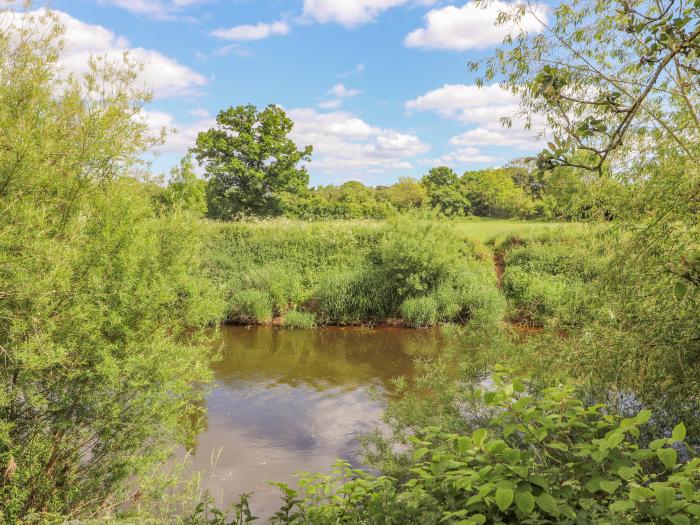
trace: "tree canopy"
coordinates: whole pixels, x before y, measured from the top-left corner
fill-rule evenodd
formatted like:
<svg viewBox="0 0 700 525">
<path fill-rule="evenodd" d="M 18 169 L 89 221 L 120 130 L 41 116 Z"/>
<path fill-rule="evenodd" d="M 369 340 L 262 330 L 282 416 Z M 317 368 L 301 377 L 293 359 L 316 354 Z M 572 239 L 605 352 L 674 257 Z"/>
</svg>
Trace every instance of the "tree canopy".
<svg viewBox="0 0 700 525">
<path fill-rule="evenodd" d="M 217 126 L 199 134 L 193 152 L 200 163 L 204 164 L 208 185 L 207 190 L 210 213 L 213 218 L 228 219 L 249 215 L 260 217 L 280 215 L 281 211 L 281 197 L 283 193 L 297 193 L 306 189 L 309 181 L 307 170 L 300 162 L 309 161 L 313 149 L 311 145 L 299 150 L 289 135 L 294 125 L 280 106 L 270 105 L 261 111 L 251 104 L 222 110 L 217 117 Z"/>
</svg>

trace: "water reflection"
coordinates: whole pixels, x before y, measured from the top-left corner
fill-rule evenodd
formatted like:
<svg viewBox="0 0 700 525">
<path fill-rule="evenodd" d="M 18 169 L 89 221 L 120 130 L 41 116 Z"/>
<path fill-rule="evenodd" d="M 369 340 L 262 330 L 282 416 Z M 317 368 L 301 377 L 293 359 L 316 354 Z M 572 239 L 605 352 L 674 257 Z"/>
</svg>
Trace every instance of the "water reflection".
<svg viewBox="0 0 700 525">
<path fill-rule="evenodd" d="M 289 481 L 294 473 L 301 471 L 326 471 L 337 457 L 358 464 L 360 455 L 359 436 L 381 425 L 381 414 L 386 397 L 392 394 L 391 379 L 398 376 L 413 377 L 413 361 L 416 357 L 435 355 L 443 345 L 439 332 L 398 329 L 329 328 L 310 331 L 289 331 L 272 328 L 251 328 L 224 326 L 217 344 L 222 346 L 223 359 L 214 366 L 215 385 L 207 399 L 207 419 L 204 431 L 198 436 L 193 452 L 195 469 L 204 472 L 204 484 L 220 505 L 227 506 L 241 493 L 254 491 L 253 501 L 258 515 L 265 515 L 278 506 L 278 491 L 266 484 L 271 480 Z"/>
</svg>

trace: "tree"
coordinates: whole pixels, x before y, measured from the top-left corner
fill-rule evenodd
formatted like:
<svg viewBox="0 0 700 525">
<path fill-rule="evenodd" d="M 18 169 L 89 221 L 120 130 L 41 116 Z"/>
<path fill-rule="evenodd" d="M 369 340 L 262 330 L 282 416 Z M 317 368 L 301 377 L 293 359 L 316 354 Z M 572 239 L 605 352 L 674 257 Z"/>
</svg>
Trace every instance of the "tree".
<svg viewBox="0 0 700 525">
<path fill-rule="evenodd" d="M 128 485 L 166 456 L 189 425 L 188 416 L 195 407 L 195 384 L 208 378 L 208 350 L 202 342 L 200 329 L 216 318 L 221 306 L 203 273 L 200 255 L 202 239 L 195 219 L 175 212 L 158 218 L 142 185 L 131 176 L 142 165 L 141 156 L 153 143 L 140 112 L 149 95 L 133 87 L 138 69 L 127 61 L 93 58 L 87 76 L 66 77 L 60 67 L 62 26 L 51 12 L 0 14 L 0 205 L 0 474 L 0 523 L 63 522 L 62 516 L 80 518 L 125 501 Z"/>
<path fill-rule="evenodd" d="M 165 202 L 169 208 L 186 210 L 193 213 L 197 216 L 201 216 L 205 215 L 207 211 L 206 188 L 205 182 L 197 177 L 194 171 L 194 164 L 190 153 L 181 160 L 179 167 L 174 167 L 171 171 L 171 177 L 166 191 L 164 197 Z"/>
<path fill-rule="evenodd" d="M 247 215 L 262 217 L 279 215 L 282 211 L 280 193 L 297 193 L 307 188 L 309 180 L 306 168 L 297 166 L 301 161 L 310 161 L 312 145 L 300 150 L 288 136 L 294 125 L 280 106 L 271 105 L 259 112 L 254 105 L 233 107 L 222 111 L 217 115 L 217 126 L 199 134 L 193 152 L 199 162 L 204 164 L 208 181 L 207 194 L 210 205 L 210 215 L 216 218 L 229 219 Z"/>
<path fill-rule="evenodd" d="M 417 180 L 410 177 L 400 177 L 397 183 L 381 189 L 377 188 L 378 192 L 383 196 L 399 211 L 406 211 L 422 207 L 427 198 L 427 189 Z"/>
<path fill-rule="evenodd" d="M 538 157 L 539 165 L 544 168 L 566 165 L 601 171 L 606 163 L 618 161 L 621 165 L 643 154 L 651 144 L 664 143 L 698 163 L 700 127 L 700 84 L 697 80 L 700 69 L 700 4 L 693 2 L 626 0 L 583 0 L 562 3 L 552 10 L 548 20 L 543 17 L 537 3 L 508 0 L 497 22 L 511 28 L 527 16 L 538 20 L 542 33 L 531 38 L 525 32 L 505 42 L 512 45 L 496 52 L 486 61 L 485 80 L 502 77 L 505 86 L 522 97 L 522 112 L 530 121 L 535 114 L 543 115 L 554 138 Z M 479 62 L 471 64 L 474 70 L 480 67 Z M 489 0 L 478 0 L 479 4 L 487 5 Z"/>
<path fill-rule="evenodd" d="M 471 204 L 466 196 L 460 191 L 459 178 L 457 174 L 449 167 L 442 166 L 431 169 L 428 174 L 423 177 L 422 184 L 427 188 L 429 201 L 432 208 L 436 209 L 449 216 L 464 216 L 469 214 L 471 210 Z"/>
<path fill-rule="evenodd" d="M 527 197 L 522 189 L 517 186 L 513 180 L 511 170 L 507 168 L 500 168 L 465 172 L 461 179 L 462 191 L 471 204 L 473 213 L 478 216 L 501 217 L 512 217 L 519 214 L 528 215 L 532 202 Z"/>
</svg>

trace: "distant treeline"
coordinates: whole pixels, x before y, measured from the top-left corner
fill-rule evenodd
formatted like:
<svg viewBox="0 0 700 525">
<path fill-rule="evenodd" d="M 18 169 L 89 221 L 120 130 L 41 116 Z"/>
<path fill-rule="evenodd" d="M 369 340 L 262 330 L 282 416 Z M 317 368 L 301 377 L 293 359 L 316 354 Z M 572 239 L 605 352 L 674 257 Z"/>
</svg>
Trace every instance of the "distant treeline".
<svg viewBox="0 0 700 525">
<path fill-rule="evenodd" d="M 586 181 L 573 168 L 559 168 L 546 172 L 538 171 L 533 164 L 524 159 L 511 162 L 504 167 L 465 172 L 461 176 L 448 167 L 434 167 L 423 178 L 400 177 L 396 183 L 389 185 L 368 186 L 358 181 L 351 181 L 338 185 L 329 185 L 285 191 L 271 192 L 269 198 L 272 203 L 263 214 L 256 213 L 251 216 L 284 217 L 305 220 L 344 219 L 384 219 L 415 210 L 432 210 L 448 217 L 463 217 L 467 216 L 532 219 L 568 219 L 581 217 L 586 212 Z M 192 210 L 218 220 L 238 219 L 248 214 L 239 210 L 235 213 L 226 206 L 221 205 L 221 193 L 215 180 L 201 180 L 195 176 L 193 163 L 190 157 L 186 157 L 179 168 L 174 169 L 167 189 L 152 184 L 151 189 L 156 199 L 167 205 L 175 200 L 186 203 Z"/>
</svg>

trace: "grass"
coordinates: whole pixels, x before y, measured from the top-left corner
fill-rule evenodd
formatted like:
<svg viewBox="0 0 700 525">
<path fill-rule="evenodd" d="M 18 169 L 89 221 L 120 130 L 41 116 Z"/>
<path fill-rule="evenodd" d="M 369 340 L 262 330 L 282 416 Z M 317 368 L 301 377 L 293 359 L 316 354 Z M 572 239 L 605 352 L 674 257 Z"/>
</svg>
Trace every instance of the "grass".
<svg viewBox="0 0 700 525">
<path fill-rule="evenodd" d="M 228 321 L 244 323 L 263 323 L 278 319 L 295 310 L 312 313 L 319 324 L 353 324 L 378 323 L 399 317 L 412 326 L 424 326 L 447 322 L 496 324 L 503 315 L 504 301 L 497 289 L 491 254 L 483 242 L 496 232 L 525 231 L 540 224 L 509 221 L 477 221 L 417 220 L 413 217 L 389 221 L 335 221 L 307 222 L 280 220 L 245 223 L 211 223 L 208 250 L 209 271 L 229 299 Z"/>
</svg>

